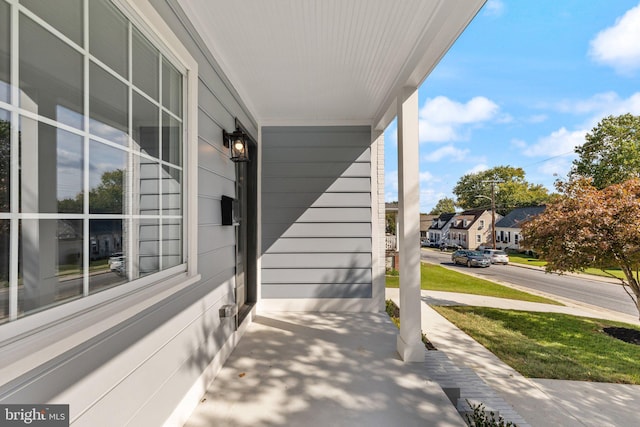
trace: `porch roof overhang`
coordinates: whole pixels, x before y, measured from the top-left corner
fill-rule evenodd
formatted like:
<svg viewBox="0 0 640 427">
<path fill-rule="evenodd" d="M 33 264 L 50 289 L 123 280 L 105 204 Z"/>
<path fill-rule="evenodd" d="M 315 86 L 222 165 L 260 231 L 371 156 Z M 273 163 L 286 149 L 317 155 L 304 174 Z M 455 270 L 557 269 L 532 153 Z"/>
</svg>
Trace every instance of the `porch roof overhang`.
<svg viewBox="0 0 640 427">
<path fill-rule="evenodd" d="M 261 125 L 276 124 L 366 124 L 382 131 L 396 116 L 396 99 L 403 87 L 419 87 L 487 0 L 281 0 L 275 1 L 253 0 L 234 1 L 224 0 L 177 0 L 249 111 Z"/>
</svg>

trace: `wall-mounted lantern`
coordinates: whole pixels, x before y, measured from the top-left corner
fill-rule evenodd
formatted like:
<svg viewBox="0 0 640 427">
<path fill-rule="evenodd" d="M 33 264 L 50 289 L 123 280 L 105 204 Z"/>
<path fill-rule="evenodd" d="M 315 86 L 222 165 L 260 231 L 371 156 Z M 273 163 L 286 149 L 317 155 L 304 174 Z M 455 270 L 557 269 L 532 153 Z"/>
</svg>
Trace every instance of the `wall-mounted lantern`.
<svg viewBox="0 0 640 427">
<path fill-rule="evenodd" d="M 249 162 L 248 147 L 248 138 L 245 133 L 238 129 L 232 133 L 227 133 L 223 128 L 223 143 L 225 147 L 229 148 L 230 152 L 230 157 L 232 161 L 237 162 Z"/>
</svg>

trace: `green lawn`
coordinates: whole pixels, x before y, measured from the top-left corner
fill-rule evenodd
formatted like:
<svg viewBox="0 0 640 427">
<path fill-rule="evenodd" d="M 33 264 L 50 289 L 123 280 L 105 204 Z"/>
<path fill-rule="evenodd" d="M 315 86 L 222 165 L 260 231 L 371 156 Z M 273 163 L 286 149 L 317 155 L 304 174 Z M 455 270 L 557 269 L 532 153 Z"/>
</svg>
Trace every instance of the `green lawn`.
<svg viewBox="0 0 640 427">
<path fill-rule="evenodd" d="M 526 254 L 513 253 L 509 253 L 509 259 L 511 263 L 516 263 L 543 267 L 547 264 L 546 261 L 525 255 Z M 610 268 L 603 271 L 601 269 L 593 268 L 585 269 L 584 273 L 598 276 L 603 277 L 608 277 L 625 278 L 624 273 L 618 268 Z"/>
<path fill-rule="evenodd" d="M 536 258 L 520 253 L 509 253 L 509 262 L 512 263 L 522 264 L 542 267 L 546 265 L 546 261 Z"/>
<path fill-rule="evenodd" d="M 438 265 L 425 263 L 421 263 L 421 289 L 426 290 L 430 290 L 454 292 L 488 296 L 510 299 L 551 304 L 562 305 L 556 301 L 524 292 L 505 286 L 454 271 Z M 386 287 L 397 288 L 399 285 L 399 276 L 386 276 Z"/>
<path fill-rule="evenodd" d="M 526 377 L 617 383 L 640 384 L 640 346 L 627 343 L 609 336 L 602 331 L 603 327 L 612 326 L 625 327 L 640 330 L 640 327 L 616 322 L 584 318 L 555 313 L 539 313 L 479 307 L 433 307 L 441 314 L 501 359 Z"/>
</svg>

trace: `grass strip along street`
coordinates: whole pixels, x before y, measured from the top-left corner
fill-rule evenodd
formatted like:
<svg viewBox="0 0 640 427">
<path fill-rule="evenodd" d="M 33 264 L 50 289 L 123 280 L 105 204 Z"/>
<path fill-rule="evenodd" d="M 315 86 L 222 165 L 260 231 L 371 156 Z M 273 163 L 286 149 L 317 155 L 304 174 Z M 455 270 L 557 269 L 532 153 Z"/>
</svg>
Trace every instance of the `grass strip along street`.
<svg viewBox="0 0 640 427">
<path fill-rule="evenodd" d="M 623 341 L 606 334 L 604 328 L 617 327 L 640 331 L 640 326 L 605 320 L 580 317 L 556 313 L 545 313 L 470 306 L 453 306 L 443 307 L 433 306 L 435 310 L 525 377 L 632 384 L 640 385 L 640 345 Z M 537 302 L 554 303 L 550 300 L 540 301 L 541 298 L 465 274 L 434 265 L 423 263 L 421 267 L 421 289 L 466 293 Z M 398 287 L 398 276 L 387 276 L 387 287 Z"/>
<path fill-rule="evenodd" d="M 514 263 L 527 265 L 534 266 L 543 267 L 548 263 L 545 261 L 525 254 L 515 253 L 511 253 L 509 256 L 509 262 Z M 588 268 L 584 270 L 584 273 L 601 277 L 614 278 L 625 278 L 624 273 L 618 268 L 611 268 L 603 270 L 596 268 Z"/>
<path fill-rule="evenodd" d="M 556 301 L 524 292 L 486 280 L 454 271 L 437 265 L 425 263 L 421 263 L 421 289 L 426 290 L 453 292 L 496 297 L 501 298 L 558 305 L 563 305 Z M 399 276 L 386 276 L 386 286 L 392 288 L 399 288 Z"/>
</svg>

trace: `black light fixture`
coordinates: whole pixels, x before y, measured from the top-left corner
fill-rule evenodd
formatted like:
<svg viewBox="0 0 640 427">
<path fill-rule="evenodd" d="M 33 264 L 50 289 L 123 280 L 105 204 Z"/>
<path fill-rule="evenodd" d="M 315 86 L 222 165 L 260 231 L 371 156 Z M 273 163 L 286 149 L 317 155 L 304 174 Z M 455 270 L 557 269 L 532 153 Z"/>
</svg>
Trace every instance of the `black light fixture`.
<svg viewBox="0 0 640 427">
<path fill-rule="evenodd" d="M 230 149 L 230 157 L 232 161 L 237 162 L 249 162 L 248 149 L 248 138 L 245 133 L 238 129 L 232 133 L 227 133 L 223 128 L 223 142 L 224 146 Z"/>
</svg>

